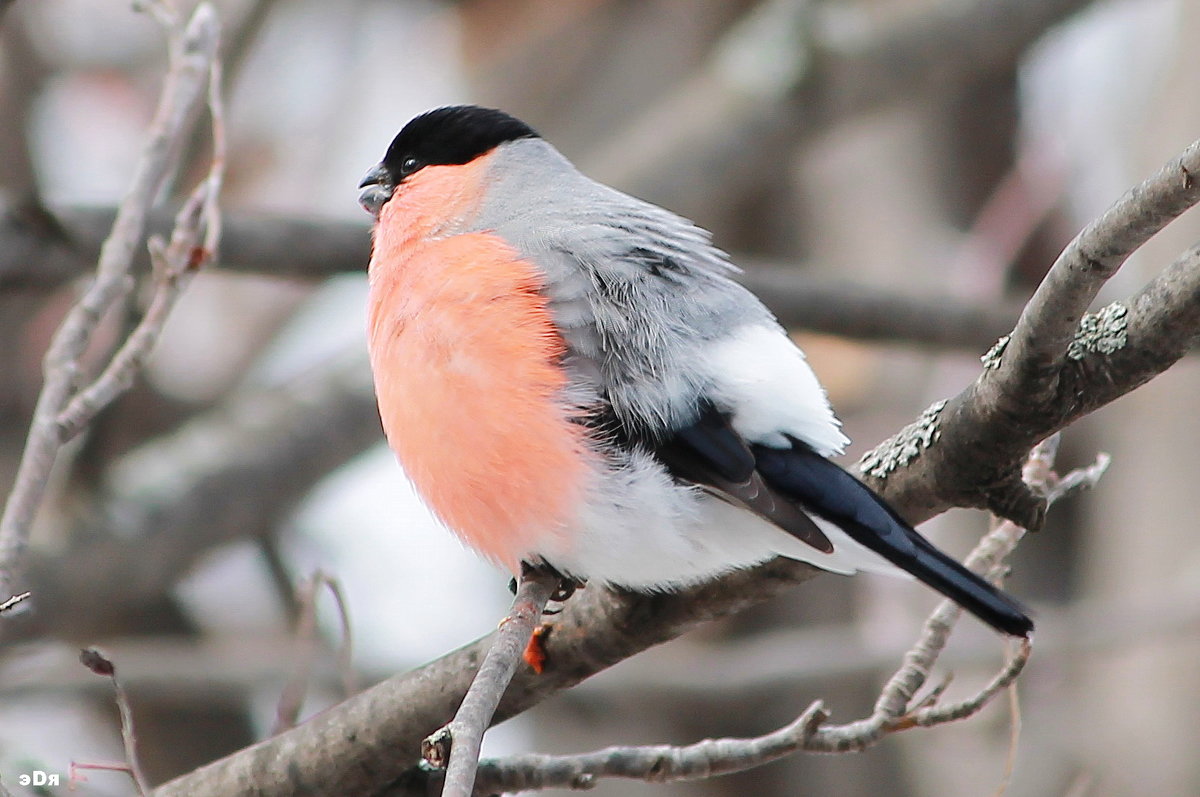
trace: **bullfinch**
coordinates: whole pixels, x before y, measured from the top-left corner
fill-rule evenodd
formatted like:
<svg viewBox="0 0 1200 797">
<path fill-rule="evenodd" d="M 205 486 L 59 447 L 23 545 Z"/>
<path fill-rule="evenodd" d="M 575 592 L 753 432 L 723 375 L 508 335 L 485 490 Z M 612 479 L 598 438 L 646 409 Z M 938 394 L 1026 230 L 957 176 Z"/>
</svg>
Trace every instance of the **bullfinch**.
<svg viewBox="0 0 1200 797">
<path fill-rule="evenodd" d="M 805 357 L 763 303 L 733 279 L 737 271 L 707 233 L 680 216 L 589 179 L 525 123 L 500 111 L 470 105 L 433 109 L 408 122 L 361 182 L 360 204 L 376 218 L 369 272 L 368 347 L 383 426 L 389 443 L 428 507 L 468 545 L 516 575 L 524 565 L 551 567 L 569 581 L 600 583 L 642 592 L 670 590 L 783 555 L 840 574 L 868 571 L 913 575 L 1003 633 L 1025 637 L 1033 624 L 1017 602 L 934 547 L 870 489 L 830 460 L 849 443 Z"/>
</svg>

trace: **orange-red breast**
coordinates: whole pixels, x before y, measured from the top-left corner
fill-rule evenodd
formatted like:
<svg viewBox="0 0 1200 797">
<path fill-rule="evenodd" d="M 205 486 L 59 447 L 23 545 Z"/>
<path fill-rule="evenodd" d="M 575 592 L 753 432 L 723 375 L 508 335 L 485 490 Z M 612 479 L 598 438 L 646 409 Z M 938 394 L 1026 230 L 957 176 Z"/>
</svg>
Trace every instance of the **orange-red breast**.
<svg viewBox="0 0 1200 797">
<path fill-rule="evenodd" d="M 1016 602 L 933 547 L 871 491 L 828 459 L 848 443 L 806 358 L 759 300 L 732 279 L 736 271 L 704 231 L 676 215 L 590 180 L 523 122 L 497 110 L 460 106 L 435 109 L 409 121 L 361 184 L 360 203 L 377 218 L 370 268 L 369 346 L 381 416 L 389 442 L 427 505 L 466 543 L 516 574 L 523 563 L 551 566 L 566 577 L 647 591 L 671 589 L 782 555 L 846 575 L 861 570 L 908 572 L 1005 633 L 1026 636 L 1033 625 Z"/>
</svg>

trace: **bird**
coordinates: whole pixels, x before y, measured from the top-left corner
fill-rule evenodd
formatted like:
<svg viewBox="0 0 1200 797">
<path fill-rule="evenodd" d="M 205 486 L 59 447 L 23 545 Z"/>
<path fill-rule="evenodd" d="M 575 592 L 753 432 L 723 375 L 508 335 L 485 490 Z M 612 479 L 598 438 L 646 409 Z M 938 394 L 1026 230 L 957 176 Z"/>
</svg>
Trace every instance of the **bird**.
<svg viewBox="0 0 1200 797">
<path fill-rule="evenodd" d="M 916 577 L 1003 634 L 1028 637 L 1034 625 L 1020 603 L 931 544 L 870 488 L 832 461 L 849 443 L 822 387 L 801 350 L 762 302 L 736 280 L 738 270 L 705 230 L 665 209 L 592 180 L 526 123 L 498 109 L 459 105 L 434 108 L 408 121 L 360 183 L 359 202 L 374 218 L 368 276 L 368 348 L 383 431 L 407 476 L 434 515 L 472 549 L 517 576 L 526 567 L 547 567 L 571 584 L 596 584 L 642 593 L 673 591 L 782 556 L 842 575 L 864 571 Z"/>
</svg>

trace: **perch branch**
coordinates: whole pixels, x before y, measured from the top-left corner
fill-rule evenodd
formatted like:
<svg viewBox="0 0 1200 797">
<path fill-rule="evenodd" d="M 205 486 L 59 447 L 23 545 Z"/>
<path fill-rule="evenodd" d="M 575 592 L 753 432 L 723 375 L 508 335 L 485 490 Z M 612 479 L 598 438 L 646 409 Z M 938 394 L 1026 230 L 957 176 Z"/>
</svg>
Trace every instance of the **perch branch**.
<svg viewBox="0 0 1200 797">
<path fill-rule="evenodd" d="M 445 769 L 442 797 L 472 797 L 484 732 L 490 726 L 497 707 L 515 672 L 525 650 L 549 600 L 562 581 L 559 575 L 547 569 L 527 567 L 522 572 L 510 611 L 491 641 L 482 663 L 453 719 L 422 742 L 422 758 L 432 766 Z"/>
<path fill-rule="evenodd" d="M 929 617 L 918 641 L 904 657 L 904 663 L 882 689 L 870 717 L 841 726 L 826 725 L 829 715 L 820 700 L 814 703 L 793 722 L 769 734 L 755 738 L 708 740 L 684 747 L 664 746 L 614 747 L 583 755 L 548 756 L 528 755 L 481 763 L 479 788 L 484 793 L 552 788 L 590 789 L 600 777 L 625 777 L 658 782 L 704 778 L 756 767 L 800 751 L 839 753 L 866 749 L 890 733 L 920 727 L 929 727 L 970 717 L 984 708 L 999 692 L 1013 684 L 1027 662 L 1032 650 L 1030 640 L 1020 640 L 1018 651 L 988 683 L 969 698 L 938 705 L 939 690 L 913 707 L 914 697 L 927 680 L 963 609 L 947 599 Z M 1108 461 L 1103 456 L 1092 466 L 1059 479 L 1051 469 L 1058 442 L 1057 435 L 1034 448 L 1023 471 L 1031 486 L 1054 500 L 1081 486 L 1096 484 Z M 1002 521 L 982 539 L 964 563 L 972 571 L 997 577 L 1025 531 L 1009 521 Z"/>
</svg>

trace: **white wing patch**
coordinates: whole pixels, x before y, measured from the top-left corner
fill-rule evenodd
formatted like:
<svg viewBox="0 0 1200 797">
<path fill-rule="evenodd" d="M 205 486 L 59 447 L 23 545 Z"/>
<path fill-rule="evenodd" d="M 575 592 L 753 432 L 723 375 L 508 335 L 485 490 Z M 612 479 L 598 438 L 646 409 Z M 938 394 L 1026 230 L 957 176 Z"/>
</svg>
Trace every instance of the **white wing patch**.
<svg viewBox="0 0 1200 797">
<path fill-rule="evenodd" d="M 806 443 L 824 457 L 841 453 L 849 442 L 832 411 L 827 396 L 801 351 L 778 325 L 752 324 L 736 330 L 728 337 L 714 343 L 708 365 L 713 401 L 719 409 L 730 413 L 732 426 L 747 441 L 775 447 L 789 446 L 785 435 L 790 435 Z"/>
</svg>

